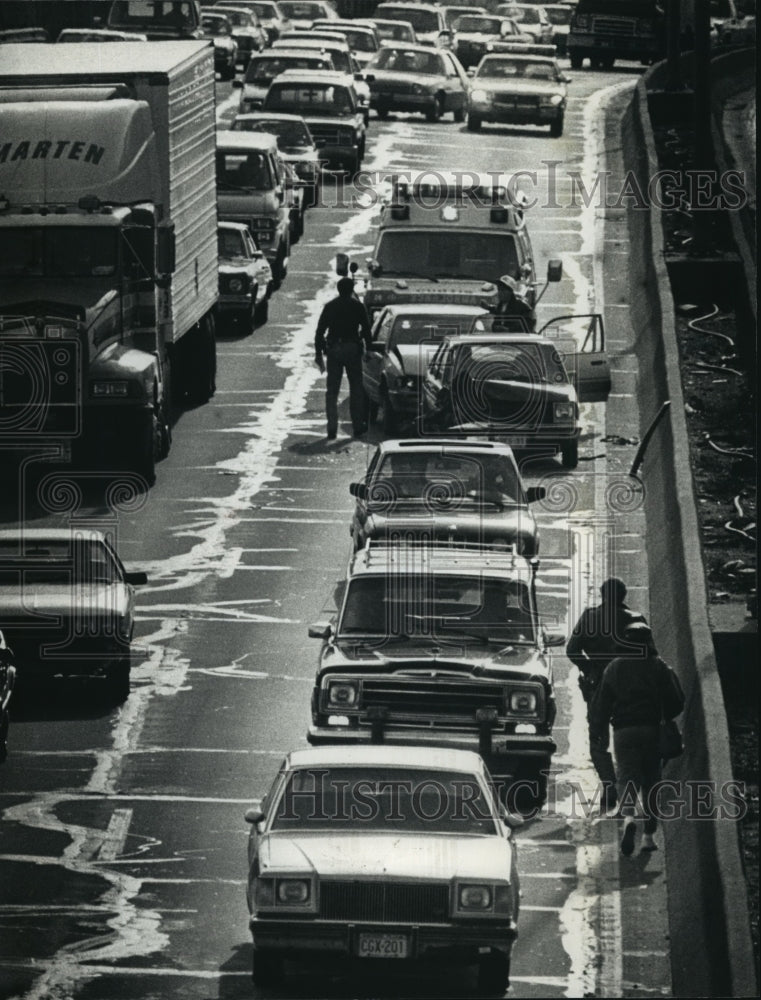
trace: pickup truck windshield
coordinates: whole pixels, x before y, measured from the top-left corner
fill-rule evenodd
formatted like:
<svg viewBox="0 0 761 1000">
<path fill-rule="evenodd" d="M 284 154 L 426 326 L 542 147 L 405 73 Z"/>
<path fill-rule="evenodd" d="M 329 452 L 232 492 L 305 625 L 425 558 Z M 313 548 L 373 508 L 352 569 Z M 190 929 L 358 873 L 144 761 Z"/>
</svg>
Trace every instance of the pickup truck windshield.
<svg viewBox="0 0 761 1000">
<path fill-rule="evenodd" d="M 350 580 L 338 631 L 340 637 L 350 639 L 352 635 L 388 637 L 407 636 L 455 642 L 465 637 L 508 643 L 532 643 L 536 636 L 528 585 L 519 580 L 423 573 L 412 570 L 405 573 L 360 577 Z"/>
<path fill-rule="evenodd" d="M 282 795 L 275 806 L 271 830 L 288 832 L 338 830 L 404 834 L 426 833 L 494 836 L 497 832 L 493 803 L 476 778 L 466 773 L 394 767 L 385 769 L 379 777 L 378 769 L 340 767 L 330 770 L 298 769 L 291 774 Z"/>
<path fill-rule="evenodd" d="M 434 230 L 386 230 L 381 233 L 375 257 L 381 268 L 378 276 L 382 277 L 385 272 L 396 275 L 408 273 L 434 277 L 448 277 L 495 282 L 505 273 L 517 279 L 519 275 L 519 264 L 515 237 L 510 233 L 459 232 L 450 228 Z"/>
<path fill-rule="evenodd" d="M 109 276 L 116 274 L 118 258 L 116 231 L 110 227 L 87 228 L 83 227 L 17 228 L 0 228 L 0 276 L 78 277 L 93 276 Z"/>
</svg>

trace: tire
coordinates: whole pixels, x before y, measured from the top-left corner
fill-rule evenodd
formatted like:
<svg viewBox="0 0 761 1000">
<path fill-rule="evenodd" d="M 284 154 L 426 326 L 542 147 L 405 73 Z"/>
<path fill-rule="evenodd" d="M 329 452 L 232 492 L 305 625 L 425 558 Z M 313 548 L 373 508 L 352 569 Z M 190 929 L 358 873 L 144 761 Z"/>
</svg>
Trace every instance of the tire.
<svg viewBox="0 0 761 1000">
<path fill-rule="evenodd" d="M 569 469 L 575 469 L 578 464 L 578 440 L 572 440 L 561 445 L 561 458 L 563 467 Z"/>
<path fill-rule="evenodd" d="M 615 56 L 606 55 L 599 60 L 600 65 L 602 69 L 607 71 L 611 70 L 614 66 L 615 62 Z"/>
<path fill-rule="evenodd" d="M 467 127 L 469 131 L 476 132 L 480 131 L 482 126 L 482 120 L 473 114 L 469 114 L 467 120 Z"/>
<path fill-rule="evenodd" d="M 267 296 L 259 303 L 254 312 L 254 317 L 255 321 L 258 325 L 262 325 L 268 321 L 268 311 L 269 299 Z"/>
<path fill-rule="evenodd" d="M 455 123 L 460 123 L 464 122 L 466 117 L 466 113 L 464 104 L 460 108 L 453 111 L 453 118 Z"/>
<path fill-rule="evenodd" d="M 584 59 L 583 55 L 572 49 L 571 49 L 569 53 L 570 63 L 571 69 L 577 70 L 581 69 L 583 64 Z"/>
<path fill-rule="evenodd" d="M 287 274 L 287 267 L 285 263 L 286 252 L 284 244 L 281 243 L 272 269 L 273 277 L 273 289 L 278 290 L 281 286 Z"/>
<path fill-rule="evenodd" d="M 397 429 L 397 418 L 390 401 L 390 399 L 387 387 L 383 384 L 380 391 L 380 399 L 377 411 L 377 418 L 379 421 L 384 435 L 391 437 L 395 436 Z"/>
<path fill-rule="evenodd" d="M 515 777 L 515 784 L 507 787 L 505 806 L 511 812 L 524 813 L 539 809 L 546 802 L 548 787 L 548 773 L 551 766 L 551 759 L 542 759 L 537 763 L 520 767 Z"/>
<path fill-rule="evenodd" d="M 564 116 L 560 115 L 555 121 L 551 122 L 550 129 L 550 136 L 554 138 L 562 137 L 564 126 Z"/>
<path fill-rule="evenodd" d="M 236 70 L 234 65 L 230 67 L 227 67 L 222 75 L 222 79 L 229 81 L 235 78 Z"/>
<path fill-rule="evenodd" d="M 443 103 L 441 98 L 438 94 L 434 99 L 434 104 L 426 113 L 426 118 L 428 122 L 435 122 L 439 121 L 443 113 Z"/>
<path fill-rule="evenodd" d="M 478 995 L 482 997 L 503 997 L 509 986 L 510 972 L 510 959 L 501 952 L 493 952 L 483 956 L 479 959 L 477 986 Z"/>
<path fill-rule="evenodd" d="M 387 119 L 389 112 L 389 108 L 384 105 L 380 105 L 376 107 L 376 113 L 377 117 L 381 120 Z"/>
<path fill-rule="evenodd" d="M 254 985 L 260 987 L 273 987 L 278 985 L 283 977 L 283 960 L 279 954 L 266 951 L 255 951 L 253 960 L 252 977 Z"/>
<path fill-rule="evenodd" d="M 131 667 L 129 657 L 127 657 L 109 669 L 106 680 L 109 696 L 114 703 L 121 704 L 129 697 L 131 685 L 130 680 Z"/>
<path fill-rule="evenodd" d="M 160 456 L 161 442 L 161 427 L 156 409 L 152 407 L 149 414 L 132 425 L 133 449 L 127 449 L 127 468 L 144 479 L 149 487 L 154 485 L 156 479 L 155 466 Z"/>
</svg>

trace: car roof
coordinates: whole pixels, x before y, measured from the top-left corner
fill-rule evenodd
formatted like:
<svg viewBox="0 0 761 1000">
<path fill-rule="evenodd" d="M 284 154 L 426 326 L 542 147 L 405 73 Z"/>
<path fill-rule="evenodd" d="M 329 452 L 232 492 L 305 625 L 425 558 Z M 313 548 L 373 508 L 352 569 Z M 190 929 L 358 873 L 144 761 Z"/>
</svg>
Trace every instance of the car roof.
<svg viewBox="0 0 761 1000">
<path fill-rule="evenodd" d="M 320 50 L 315 48 L 313 52 L 311 46 L 285 46 L 278 48 L 274 46 L 252 55 L 252 60 L 281 58 L 287 56 L 297 58 L 319 58 L 321 54 Z"/>
<path fill-rule="evenodd" d="M 244 151 L 254 150 L 268 152 L 277 150 L 277 137 L 268 132 L 258 132 L 240 131 L 229 129 L 217 131 L 217 147 L 221 146 L 230 149 Z"/>
<path fill-rule="evenodd" d="M 512 448 L 504 442 L 490 441 L 478 438 L 428 439 L 393 439 L 381 442 L 377 447 L 378 452 L 382 454 L 398 454 L 422 452 L 445 451 L 469 452 L 475 454 L 493 453 L 513 456 Z"/>
<path fill-rule="evenodd" d="M 344 36 L 341 36 L 337 33 L 331 33 L 336 37 L 324 37 L 318 32 L 312 37 L 308 37 L 302 33 L 286 33 L 271 46 L 276 50 L 280 47 L 285 48 L 285 45 L 280 45 L 281 42 L 288 43 L 288 46 L 295 48 L 325 48 L 332 47 L 338 49 L 345 49 L 350 52 L 350 48 Z M 325 35 L 329 34 L 326 30 Z"/>
<path fill-rule="evenodd" d="M 300 78 L 307 80 L 316 80 L 319 82 L 333 82 L 348 86 L 352 86 L 354 81 L 352 75 L 333 70 L 311 69 L 306 70 L 302 69 L 293 68 L 287 69 L 272 83 L 277 83 L 285 77 L 290 81 Z"/>
<path fill-rule="evenodd" d="M 519 62 L 523 61 L 538 62 L 544 62 L 554 66 L 557 62 L 556 58 L 552 56 L 519 52 L 517 51 L 493 52 L 486 53 L 483 57 L 481 62 L 488 61 L 507 60 Z"/>
<path fill-rule="evenodd" d="M 340 18 L 335 20 L 327 18 L 315 19 L 315 25 L 319 27 L 326 25 L 334 26 L 337 28 L 350 28 L 371 33 L 375 32 L 372 26 L 363 22 Z"/>
<path fill-rule="evenodd" d="M 485 332 L 465 335 L 460 334 L 445 336 L 444 341 L 450 344 L 466 344 L 470 346 L 476 345 L 507 344 L 539 345 L 545 347 L 556 347 L 556 343 L 550 339 L 533 334 L 521 333 L 493 333 Z"/>
<path fill-rule="evenodd" d="M 532 581 L 539 560 L 529 560 L 515 551 L 487 548 L 478 543 L 451 545 L 444 543 L 387 541 L 372 539 L 352 556 L 347 575 L 348 582 L 361 577 L 386 576 L 409 577 L 434 575 L 440 577 L 448 576 L 485 578 L 489 577 L 515 580 L 528 584 Z"/>
<path fill-rule="evenodd" d="M 292 751 L 286 757 L 290 769 L 301 769 L 309 767 L 353 767 L 357 766 L 374 767 L 403 767 L 431 771 L 442 770 L 484 774 L 484 766 L 481 757 L 474 751 L 420 746 L 411 747 L 383 744 L 370 746 L 350 745 L 319 747 Z"/>
<path fill-rule="evenodd" d="M 106 541 L 103 533 L 95 529 L 86 528 L 82 529 L 78 527 L 75 532 L 70 528 L 25 528 L 14 529 L 0 529 L 0 541 L 17 541 L 21 543 L 28 541 L 36 542 L 45 541 L 70 541 L 84 537 L 89 541 Z"/>
<path fill-rule="evenodd" d="M 409 3 L 404 0 L 393 0 L 393 2 L 379 4 L 375 11 L 393 8 L 395 9 L 400 8 L 414 10 L 424 10 L 436 12 L 440 11 L 441 7 L 437 4 L 419 3 Z"/>
<path fill-rule="evenodd" d="M 395 48 L 400 48 L 408 51 L 439 54 L 444 50 L 418 43 L 414 43 L 410 42 L 393 40 L 391 43 L 384 47 L 386 51 Z"/>
</svg>

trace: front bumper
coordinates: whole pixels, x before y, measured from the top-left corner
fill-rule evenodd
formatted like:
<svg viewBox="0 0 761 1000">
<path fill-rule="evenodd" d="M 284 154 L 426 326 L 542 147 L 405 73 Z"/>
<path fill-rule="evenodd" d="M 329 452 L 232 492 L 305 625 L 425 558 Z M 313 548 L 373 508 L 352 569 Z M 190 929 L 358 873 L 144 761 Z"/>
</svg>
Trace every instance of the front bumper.
<svg viewBox="0 0 761 1000">
<path fill-rule="evenodd" d="M 255 951 L 310 953 L 316 957 L 325 952 L 326 959 L 336 954 L 366 962 L 371 960 L 358 958 L 359 933 L 402 934 L 408 938 L 408 960 L 444 959 L 453 963 L 475 962 L 482 948 L 489 948 L 509 956 L 518 932 L 515 923 L 511 921 L 488 923 L 478 921 L 479 926 L 469 927 L 463 922 L 441 925 L 348 923 L 308 918 L 303 920 L 273 919 L 251 916 L 250 925 Z"/>
<path fill-rule="evenodd" d="M 255 299 L 252 289 L 247 295 L 220 295 L 217 305 L 217 308 L 220 313 L 239 312 L 244 311 L 250 308 Z"/>
<path fill-rule="evenodd" d="M 381 742 L 390 745 L 417 745 L 467 750 L 480 753 L 493 775 L 514 774 L 517 763 L 529 760 L 539 763 L 549 758 L 558 749 L 551 735 L 537 734 L 510 734 L 495 732 L 491 733 L 490 750 L 484 753 L 477 729 L 465 731 L 393 725 L 392 723 L 383 725 Z M 376 742 L 370 729 L 351 728 L 347 726 L 329 726 L 311 725 L 307 733 L 307 739 L 310 745 L 368 745 Z"/>
<path fill-rule="evenodd" d="M 328 170 L 340 170 L 355 169 L 359 163 L 359 149 L 358 145 L 345 145 L 337 146 L 325 145 L 318 147 L 318 154 L 323 167 Z"/>
<path fill-rule="evenodd" d="M 655 39 L 645 39 L 634 36 L 618 35 L 604 36 L 581 33 L 574 33 L 568 35 L 567 50 L 581 56 L 596 57 L 607 55 L 619 58 L 635 60 L 649 59 L 658 55 L 658 47 Z"/>
<path fill-rule="evenodd" d="M 529 107 L 514 106 L 510 107 L 503 105 L 473 103 L 470 108 L 470 113 L 486 123 L 503 124 L 548 124 L 563 117 L 565 109 L 565 104 L 549 106 L 536 105 Z"/>
<path fill-rule="evenodd" d="M 382 109 L 406 112 L 417 112 L 424 113 L 432 109 L 435 104 L 435 98 L 432 93 L 418 95 L 387 92 L 372 93 L 370 108 L 377 109 L 380 105 Z"/>
</svg>

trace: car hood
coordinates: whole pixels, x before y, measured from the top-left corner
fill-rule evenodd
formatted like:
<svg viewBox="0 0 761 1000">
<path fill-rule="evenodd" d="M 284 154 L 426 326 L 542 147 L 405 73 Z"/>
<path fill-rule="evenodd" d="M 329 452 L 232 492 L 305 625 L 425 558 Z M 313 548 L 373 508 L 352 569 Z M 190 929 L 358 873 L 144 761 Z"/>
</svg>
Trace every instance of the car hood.
<svg viewBox="0 0 761 1000">
<path fill-rule="evenodd" d="M 255 261 L 243 257 L 223 259 L 220 258 L 218 270 L 219 274 L 236 275 L 242 272 L 253 274 L 255 269 L 254 266 Z"/>
<path fill-rule="evenodd" d="M 320 126 L 349 127 L 353 127 L 358 116 L 353 113 L 344 117 L 340 116 L 318 115 L 307 115 L 302 113 L 302 116 L 311 130 L 314 126 L 319 133 Z"/>
<path fill-rule="evenodd" d="M 549 383 L 534 383 L 493 377 L 479 380 L 481 390 L 487 398 L 513 403 L 528 400 L 536 400 L 540 395 L 544 400 L 562 402 L 576 399 L 575 389 L 568 383 L 553 384 Z"/>
<path fill-rule="evenodd" d="M 406 879 L 448 881 L 454 878 L 481 878 L 509 880 L 511 856 L 510 842 L 496 833 L 491 836 L 393 834 L 368 834 L 348 833 L 338 830 L 325 835 L 320 834 L 268 833 L 262 839 L 259 854 L 261 874 L 265 876 L 270 873 L 313 873 L 323 878 L 359 878 L 378 877 Z"/>
<path fill-rule="evenodd" d="M 296 162 L 311 161 L 316 162 L 318 159 L 318 154 L 316 148 L 312 146 L 289 146 L 279 148 L 279 152 L 282 158 L 288 162 Z"/>
<path fill-rule="evenodd" d="M 320 678 L 325 672 L 400 673 L 423 671 L 426 676 L 459 677 L 464 679 L 486 677 L 502 679 L 547 679 L 550 675 L 548 664 L 538 647 L 531 645 L 502 645 L 495 643 L 488 646 L 472 641 L 464 654 L 464 640 L 447 642 L 428 637 L 413 637 L 405 641 L 382 645 L 384 639 L 379 637 L 377 646 L 359 644 L 359 640 L 341 639 L 325 648 L 319 671 Z"/>
<path fill-rule="evenodd" d="M 520 95 L 552 95 L 558 93 L 565 93 L 565 87 L 557 81 L 523 80 L 504 81 L 476 78 L 474 82 L 474 89 L 481 89 L 495 93 L 519 96 Z"/>
<path fill-rule="evenodd" d="M 535 532 L 533 517 L 525 508 L 510 508 L 500 509 L 486 505 L 482 506 L 466 501 L 459 505 L 454 501 L 455 510 L 437 512 L 424 502 L 402 499 L 394 502 L 392 509 L 387 508 L 381 513 L 370 512 L 364 531 L 369 535 L 383 534 L 388 530 L 398 531 L 448 533 L 455 540 L 476 540 L 481 538 L 485 541 L 505 536 L 509 545 L 524 535 L 533 536 Z"/>
<path fill-rule="evenodd" d="M 123 584 L 105 585 L 65 584 L 27 586 L 23 588 L 8 586 L 0 586 L 0 619 L 5 627 L 28 620 L 34 620 L 41 624 L 40 619 L 46 617 L 58 620 L 76 615 L 78 617 L 96 617 L 102 620 L 125 614 L 130 606 L 130 588 Z"/>
<path fill-rule="evenodd" d="M 408 86 L 414 84 L 418 84 L 426 87 L 430 89 L 434 89 L 442 85 L 443 78 L 439 75 L 429 74 L 415 74 L 399 72 L 388 70 L 374 69 L 370 72 L 375 76 L 375 80 L 370 83 L 371 90 L 376 88 L 378 84 L 402 84 Z"/>
</svg>

